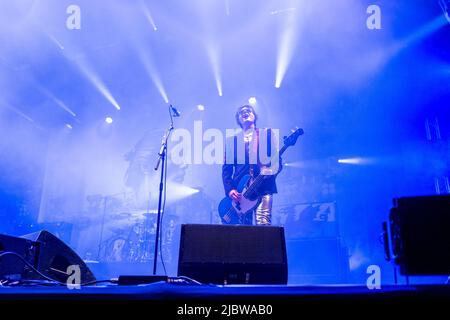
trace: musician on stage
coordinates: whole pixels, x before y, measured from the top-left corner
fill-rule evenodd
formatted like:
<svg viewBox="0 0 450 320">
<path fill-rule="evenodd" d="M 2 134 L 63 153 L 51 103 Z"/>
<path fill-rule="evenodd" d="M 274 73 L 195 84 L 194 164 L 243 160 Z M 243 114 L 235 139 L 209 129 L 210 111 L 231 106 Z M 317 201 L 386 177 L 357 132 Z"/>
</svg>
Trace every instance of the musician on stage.
<svg viewBox="0 0 450 320">
<path fill-rule="evenodd" d="M 256 127 L 256 122 L 258 117 L 254 109 L 251 105 L 242 105 L 238 109 L 235 115 L 236 121 L 242 130 L 230 139 L 227 139 L 225 154 L 225 159 L 222 169 L 222 178 L 226 196 L 236 202 L 241 201 L 243 195 L 236 190 L 240 179 L 245 175 L 251 174 L 250 182 L 260 174 L 262 168 L 266 175 L 268 170 L 273 170 L 263 181 L 255 191 L 260 202 L 254 210 L 254 214 L 246 214 L 241 223 L 248 225 L 256 224 L 257 225 L 271 225 L 272 221 L 272 210 L 273 194 L 277 193 L 277 188 L 275 179 L 276 175 L 281 171 L 281 160 L 278 156 L 278 137 L 273 129 L 260 129 Z M 267 158 L 261 150 L 265 151 L 270 160 L 270 169 L 267 164 L 262 161 L 262 157 Z M 265 148 L 261 149 L 264 142 L 266 144 Z M 238 151 L 242 149 L 242 153 Z"/>
</svg>

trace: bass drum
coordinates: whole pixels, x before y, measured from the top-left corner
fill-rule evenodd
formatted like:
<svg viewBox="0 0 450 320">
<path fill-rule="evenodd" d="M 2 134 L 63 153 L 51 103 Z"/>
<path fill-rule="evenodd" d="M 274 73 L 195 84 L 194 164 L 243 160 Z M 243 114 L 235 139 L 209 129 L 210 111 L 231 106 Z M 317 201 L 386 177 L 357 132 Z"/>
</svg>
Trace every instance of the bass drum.
<svg viewBox="0 0 450 320">
<path fill-rule="evenodd" d="M 153 260 L 153 255 L 154 241 L 155 235 L 151 225 L 148 221 L 135 224 L 132 228 L 128 236 L 129 244 L 129 261 L 132 262 L 144 263 Z"/>
<path fill-rule="evenodd" d="M 105 259 L 103 259 L 107 262 L 130 262 L 130 245 L 128 239 L 122 236 L 117 236 L 108 240 L 107 247 L 106 245 Z"/>
</svg>

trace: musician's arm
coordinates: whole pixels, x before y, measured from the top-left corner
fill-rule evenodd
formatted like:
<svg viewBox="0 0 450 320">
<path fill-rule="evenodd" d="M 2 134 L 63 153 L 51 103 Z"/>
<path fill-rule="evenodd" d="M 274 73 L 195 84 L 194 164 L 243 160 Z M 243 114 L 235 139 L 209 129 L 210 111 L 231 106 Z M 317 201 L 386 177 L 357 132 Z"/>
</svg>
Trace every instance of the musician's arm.
<svg viewBox="0 0 450 320">
<path fill-rule="evenodd" d="M 222 168 L 222 178 L 225 194 L 227 197 L 231 197 L 230 192 L 237 189 L 237 183 L 233 177 L 235 166 L 235 161 L 234 157 L 236 152 L 232 152 L 232 149 L 235 148 L 235 143 L 236 138 L 234 136 L 227 138 L 225 145 L 224 154 L 224 160 Z"/>
<path fill-rule="evenodd" d="M 224 187 L 225 195 L 229 196 L 230 191 L 235 190 L 237 187 L 235 183 L 232 178 L 234 168 L 234 164 L 223 164 L 222 169 L 222 179 Z"/>
</svg>

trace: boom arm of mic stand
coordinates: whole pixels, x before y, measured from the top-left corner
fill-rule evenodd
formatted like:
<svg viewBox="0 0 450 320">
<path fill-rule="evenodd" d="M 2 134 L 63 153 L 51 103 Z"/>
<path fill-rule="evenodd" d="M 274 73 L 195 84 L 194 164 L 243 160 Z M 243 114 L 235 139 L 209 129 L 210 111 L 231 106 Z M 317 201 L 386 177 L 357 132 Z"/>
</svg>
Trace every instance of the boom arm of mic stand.
<svg viewBox="0 0 450 320">
<path fill-rule="evenodd" d="M 158 170 L 161 160 L 162 157 L 166 147 L 165 143 L 162 144 L 164 145 L 162 145 L 158 154 L 158 158 L 155 166 L 154 169 L 156 171 Z"/>
<path fill-rule="evenodd" d="M 156 171 L 158 170 L 161 160 L 161 159 L 163 155 L 166 151 L 167 143 L 170 133 L 173 129 L 173 126 L 171 125 L 164 135 L 162 144 L 160 150 L 158 154 L 158 158 L 155 166 L 154 169 Z"/>
</svg>

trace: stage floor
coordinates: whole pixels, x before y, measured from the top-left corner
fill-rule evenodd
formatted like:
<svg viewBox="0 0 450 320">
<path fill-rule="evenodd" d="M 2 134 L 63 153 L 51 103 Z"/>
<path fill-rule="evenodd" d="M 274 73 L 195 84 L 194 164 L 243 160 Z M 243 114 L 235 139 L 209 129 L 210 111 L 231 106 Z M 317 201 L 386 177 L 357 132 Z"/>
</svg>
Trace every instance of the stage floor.
<svg viewBox="0 0 450 320">
<path fill-rule="evenodd" d="M 144 316 L 151 319 L 300 319 L 310 316 L 324 316 L 336 318 L 341 315 L 347 319 L 353 318 L 376 317 L 384 318 L 388 315 L 397 315 L 414 314 L 425 311 L 428 316 L 437 315 L 442 316 L 442 312 L 447 312 L 450 305 L 450 285 L 418 286 L 389 286 L 371 290 L 363 286 L 330 285 L 323 286 L 261 285 L 225 285 L 227 286 L 178 284 L 160 282 L 151 284 L 130 286 L 108 285 L 87 286 L 79 289 L 69 289 L 63 286 L 57 287 L 0 287 L 0 310 L 17 310 L 20 314 L 34 316 L 42 313 L 46 319 L 61 319 L 61 309 L 64 315 L 105 318 L 105 314 L 127 319 Z"/>
<path fill-rule="evenodd" d="M 379 289 L 370 289 L 364 286 L 342 285 L 307 286 L 289 285 L 215 285 L 156 282 L 157 283 L 134 285 L 100 284 L 93 286 L 84 286 L 78 289 L 70 289 L 64 286 L 38 286 L 34 285 L 20 286 L 0 286 L 0 300 L 4 301 L 23 300 L 65 300 L 80 301 L 84 300 L 95 301 L 108 301 L 135 300 L 159 302 L 164 301 L 196 301 L 201 302 L 250 301 L 254 300 L 263 301 L 271 301 L 282 303 L 320 300 L 356 301 L 397 301 L 408 300 L 412 301 L 432 299 L 450 302 L 450 285 L 422 285 L 408 286 L 404 285 L 392 286 L 384 286 Z"/>
</svg>

